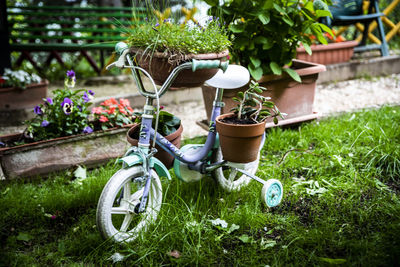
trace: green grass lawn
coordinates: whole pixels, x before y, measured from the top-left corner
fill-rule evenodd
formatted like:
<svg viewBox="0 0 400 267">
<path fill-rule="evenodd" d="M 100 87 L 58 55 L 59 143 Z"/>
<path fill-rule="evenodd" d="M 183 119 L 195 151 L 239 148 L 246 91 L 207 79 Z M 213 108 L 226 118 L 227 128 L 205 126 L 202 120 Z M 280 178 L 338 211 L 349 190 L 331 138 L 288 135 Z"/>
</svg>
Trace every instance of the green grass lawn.
<svg viewBox="0 0 400 267">
<path fill-rule="evenodd" d="M 71 180 L 72 175 L 68 173 L 56 174 L 45 180 L 2 182 L 0 190 L 0 238 L 1 242 L 0 265 L 17 266 L 112 264 L 112 255 L 123 255 L 122 265 L 218 265 L 222 266 L 239 265 L 253 266 L 324 265 L 390 266 L 400 264 L 400 107 L 385 107 L 380 109 L 347 114 L 305 124 L 295 128 L 268 130 L 266 143 L 263 149 L 258 175 L 264 179 L 275 178 L 282 182 L 285 192 L 281 205 L 273 209 L 267 209 L 260 199 L 261 185 L 254 181 L 239 192 L 224 192 L 209 176 L 196 183 L 186 184 L 176 179 L 169 181 L 163 179 L 163 204 L 157 221 L 147 232 L 132 243 L 119 245 L 102 239 L 95 225 L 95 211 L 99 196 L 106 181 L 119 168 L 112 163 L 88 172 L 88 178 L 81 183 Z M 227 228 L 211 223 L 218 218 L 227 222 Z"/>
</svg>

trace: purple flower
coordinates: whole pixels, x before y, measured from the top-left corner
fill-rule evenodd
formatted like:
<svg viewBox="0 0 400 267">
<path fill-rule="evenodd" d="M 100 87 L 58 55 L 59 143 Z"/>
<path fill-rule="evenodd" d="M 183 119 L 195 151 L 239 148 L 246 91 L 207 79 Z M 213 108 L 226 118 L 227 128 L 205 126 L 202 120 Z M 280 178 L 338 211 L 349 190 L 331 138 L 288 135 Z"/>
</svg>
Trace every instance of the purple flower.
<svg viewBox="0 0 400 267">
<path fill-rule="evenodd" d="M 38 115 L 42 115 L 43 113 L 43 112 L 40 106 L 35 106 L 34 109 L 34 113 Z"/>
<path fill-rule="evenodd" d="M 145 17 L 145 21 L 148 21 L 148 17 Z"/>
<path fill-rule="evenodd" d="M 84 126 L 83 133 L 92 133 L 93 131 L 93 130 L 90 126 L 86 126 L 85 128 Z"/>
<path fill-rule="evenodd" d="M 160 24 L 158 23 L 156 23 L 155 26 L 156 27 L 160 26 Z"/>
<path fill-rule="evenodd" d="M 87 93 L 88 92 L 84 92 L 83 97 L 82 97 L 85 103 L 90 101 L 90 99 Z"/>
<path fill-rule="evenodd" d="M 53 100 L 50 98 L 46 98 L 46 103 L 50 105 L 53 105 Z"/>
<path fill-rule="evenodd" d="M 78 111 L 82 111 L 82 107 L 79 105 L 77 105 L 77 108 L 80 110 Z"/>
<path fill-rule="evenodd" d="M 64 100 L 61 104 L 61 108 L 62 107 L 65 114 L 68 115 L 72 112 L 73 107 L 73 103 L 71 99 L 67 98 L 64 98 Z"/>
<path fill-rule="evenodd" d="M 68 70 L 66 74 L 68 78 L 75 78 L 75 72 L 72 70 L 69 70 L 69 72 Z"/>
<path fill-rule="evenodd" d="M 50 124 L 47 120 L 43 120 L 41 124 L 41 127 L 46 127 Z"/>
<path fill-rule="evenodd" d="M 5 147 L 6 146 L 5 143 L 0 141 L 0 147 Z"/>
<path fill-rule="evenodd" d="M 90 95 L 94 96 L 96 94 L 91 90 L 88 91 Z"/>
</svg>

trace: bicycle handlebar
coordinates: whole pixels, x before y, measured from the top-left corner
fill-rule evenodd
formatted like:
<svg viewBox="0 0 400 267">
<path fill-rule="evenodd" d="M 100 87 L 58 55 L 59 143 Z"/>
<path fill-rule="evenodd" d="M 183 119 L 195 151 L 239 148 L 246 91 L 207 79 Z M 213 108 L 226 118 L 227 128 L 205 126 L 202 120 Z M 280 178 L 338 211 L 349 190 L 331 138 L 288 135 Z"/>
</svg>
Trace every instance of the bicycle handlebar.
<svg viewBox="0 0 400 267">
<path fill-rule="evenodd" d="M 212 69 L 219 68 L 225 72 L 228 67 L 229 63 L 229 61 L 222 62 L 219 60 L 199 60 L 193 59 L 192 62 L 192 71 L 194 72 L 199 69 Z"/>
</svg>

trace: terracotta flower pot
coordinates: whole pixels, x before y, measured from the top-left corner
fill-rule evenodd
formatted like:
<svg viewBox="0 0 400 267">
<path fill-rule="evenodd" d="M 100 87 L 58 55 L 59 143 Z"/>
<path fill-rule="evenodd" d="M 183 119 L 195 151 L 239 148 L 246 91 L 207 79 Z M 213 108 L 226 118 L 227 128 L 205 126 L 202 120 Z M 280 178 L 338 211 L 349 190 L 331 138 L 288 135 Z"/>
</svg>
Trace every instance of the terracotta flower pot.
<svg viewBox="0 0 400 267">
<path fill-rule="evenodd" d="M 105 131 L 99 131 L 88 134 L 82 134 L 62 137 L 30 143 L 12 147 L 0 147 L 0 180 L 21 177 L 31 177 L 37 175 L 45 175 L 51 172 L 58 171 L 73 167 L 79 165 L 92 166 L 107 162 L 111 159 L 117 158 L 123 156 L 129 146 L 125 138 L 127 130 L 133 125 L 127 125 L 122 127 L 109 129 Z M 22 137 L 22 133 L 0 136 L 0 141 L 5 143 L 19 141 Z"/>
<path fill-rule="evenodd" d="M 297 72 L 302 79 L 302 83 L 295 82 L 292 78 L 285 74 L 281 75 L 271 75 L 263 76 L 259 81 L 260 85 L 268 89 L 262 95 L 271 97 L 273 101 L 281 112 L 289 114 L 283 120 L 279 120 L 278 125 L 282 125 L 293 124 L 317 118 L 313 108 L 314 99 L 315 93 L 316 83 L 319 73 L 326 70 L 324 65 L 297 60 L 293 60 L 291 68 Z M 228 113 L 237 104 L 231 99 L 240 91 L 242 91 L 248 87 L 235 89 L 224 90 L 223 99 L 225 105 L 222 109 L 222 113 Z M 215 88 L 205 85 L 203 87 L 203 97 L 207 114 L 209 120 L 211 115 L 212 105 L 215 95 Z M 268 120 L 265 127 L 275 127 L 274 123 Z"/>
<path fill-rule="evenodd" d="M 248 163 L 256 160 L 259 152 L 259 148 L 262 140 L 262 136 L 265 130 L 266 121 L 255 124 L 233 124 L 222 122 L 223 119 L 234 116 L 234 113 L 229 113 L 218 116 L 216 120 L 216 129 L 219 135 L 219 140 L 224 160 L 239 163 Z"/>
<path fill-rule="evenodd" d="M 164 53 L 156 52 L 153 54 L 147 54 L 143 55 L 141 51 L 131 47 L 131 53 L 136 56 L 140 66 L 149 72 L 157 85 L 162 85 L 177 64 L 172 62 L 174 58 L 170 59 L 170 55 Z M 202 69 L 194 72 L 189 69 L 182 71 L 175 80 L 171 87 L 197 87 L 202 85 L 207 80 L 214 76 L 219 69 Z M 183 55 L 179 58 L 179 62 L 185 62 L 193 59 L 204 60 L 208 60 L 223 59 L 229 55 L 229 51 L 227 50 L 220 53 L 198 54 L 197 55 L 193 54 Z"/>
<path fill-rule="evenodd" d="M 345 41 L 347 42 L 330 43 L 326 45 L 318 44 L 320 45 L 311 45 L 312 52 L 311 56 L 306 52 L 303 46 L 297 48 L 297 59 L 303 60 L 315 63 L 323 64 L 324 65 L 340 63 L 349 61 L 353 55 L 354 51 L 354 47 L 359 43 L 356 41 Z"/>
<path fill-rule="evenodd" d="M 157 152 L 154 156 L 159 159 L 168 169 L 172 167 L 174 161 L 174 157 L 164 150 L 158 145 L 156 145 Z M 135 124 L 127 133 L 127 139 L 129 143 L 133 146 L 137 146 L 138 144 L 138 136 L 140 129 L 140 124 Z M 181 142 L 181 135 L 183 131 L 183 128 L 181 124 L 177 131 L 165 137 L 165 138 L 173 144 L 178 148 L 180 148 Z"/>
</svg>

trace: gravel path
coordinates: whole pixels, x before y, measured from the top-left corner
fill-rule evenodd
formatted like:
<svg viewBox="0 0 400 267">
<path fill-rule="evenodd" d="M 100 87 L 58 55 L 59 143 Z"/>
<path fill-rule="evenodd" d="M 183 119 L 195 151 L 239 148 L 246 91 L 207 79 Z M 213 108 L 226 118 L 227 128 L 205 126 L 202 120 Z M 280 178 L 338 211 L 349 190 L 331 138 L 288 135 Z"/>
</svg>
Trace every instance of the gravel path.
<svg viewBox="0 0 400 267">
<path fill-rule="evenodd" d="M 368 79 L 365 78 L 327 84 L 317 85 L 316 92 L 316 96 L 314 106 L 314 110 L 318 112 L 320 117 L 326 116 L 340 112 L 347 112 L 357 110 L 364 108 L 375 108 L 386 104 L 391 105 L 400 105 L 400 74 L 394 74 L 384 77 L 375 77 Z M 195 123 L 206 118 L 203 99 L 196 101 L 186 102 L 179 105 L 166 105 L 166 110 L 176 115 L 182 119 L 184 129 L 183 138 L 189 138 L 206 134 L 206 131 Z M 110 95 L 110 90 L 118 91 L 119 94 L 132 93 L 131 84 L 123 83 L 116 85 L 98 85 L 93 87 L 96 93 L 96 97 L 101 97 Z M 12 133 L 20 131 L 24 127 L 1 127 L 0 134 Z M 57 88 L 56 85 L 51 87 Z"/>
<path fill-rule="evenodd" d="M 391 105 L 400 105 L 400 74 L 395 74 L 385 77 L 376 77 L 369 79 L 358 79 L 322 85 L 317 85 L 315 101 L 314 106 L 314 110 L 318 112 L 320 117 L 327 116 L 335 113 L 351 111 L 367 108 L 376 108 L 386 104 Z M 206 118 L 203 101 L 202 99 L 196 102 L 187 102 L 180 106 L 172 105 L 166 107 L 166 110 L 178 116 L 182 119 L 184 128 L 184 138 L 188 138 L 200 135 L 205 135 L 207 132 L 195 123 Z"/>
</svg>

